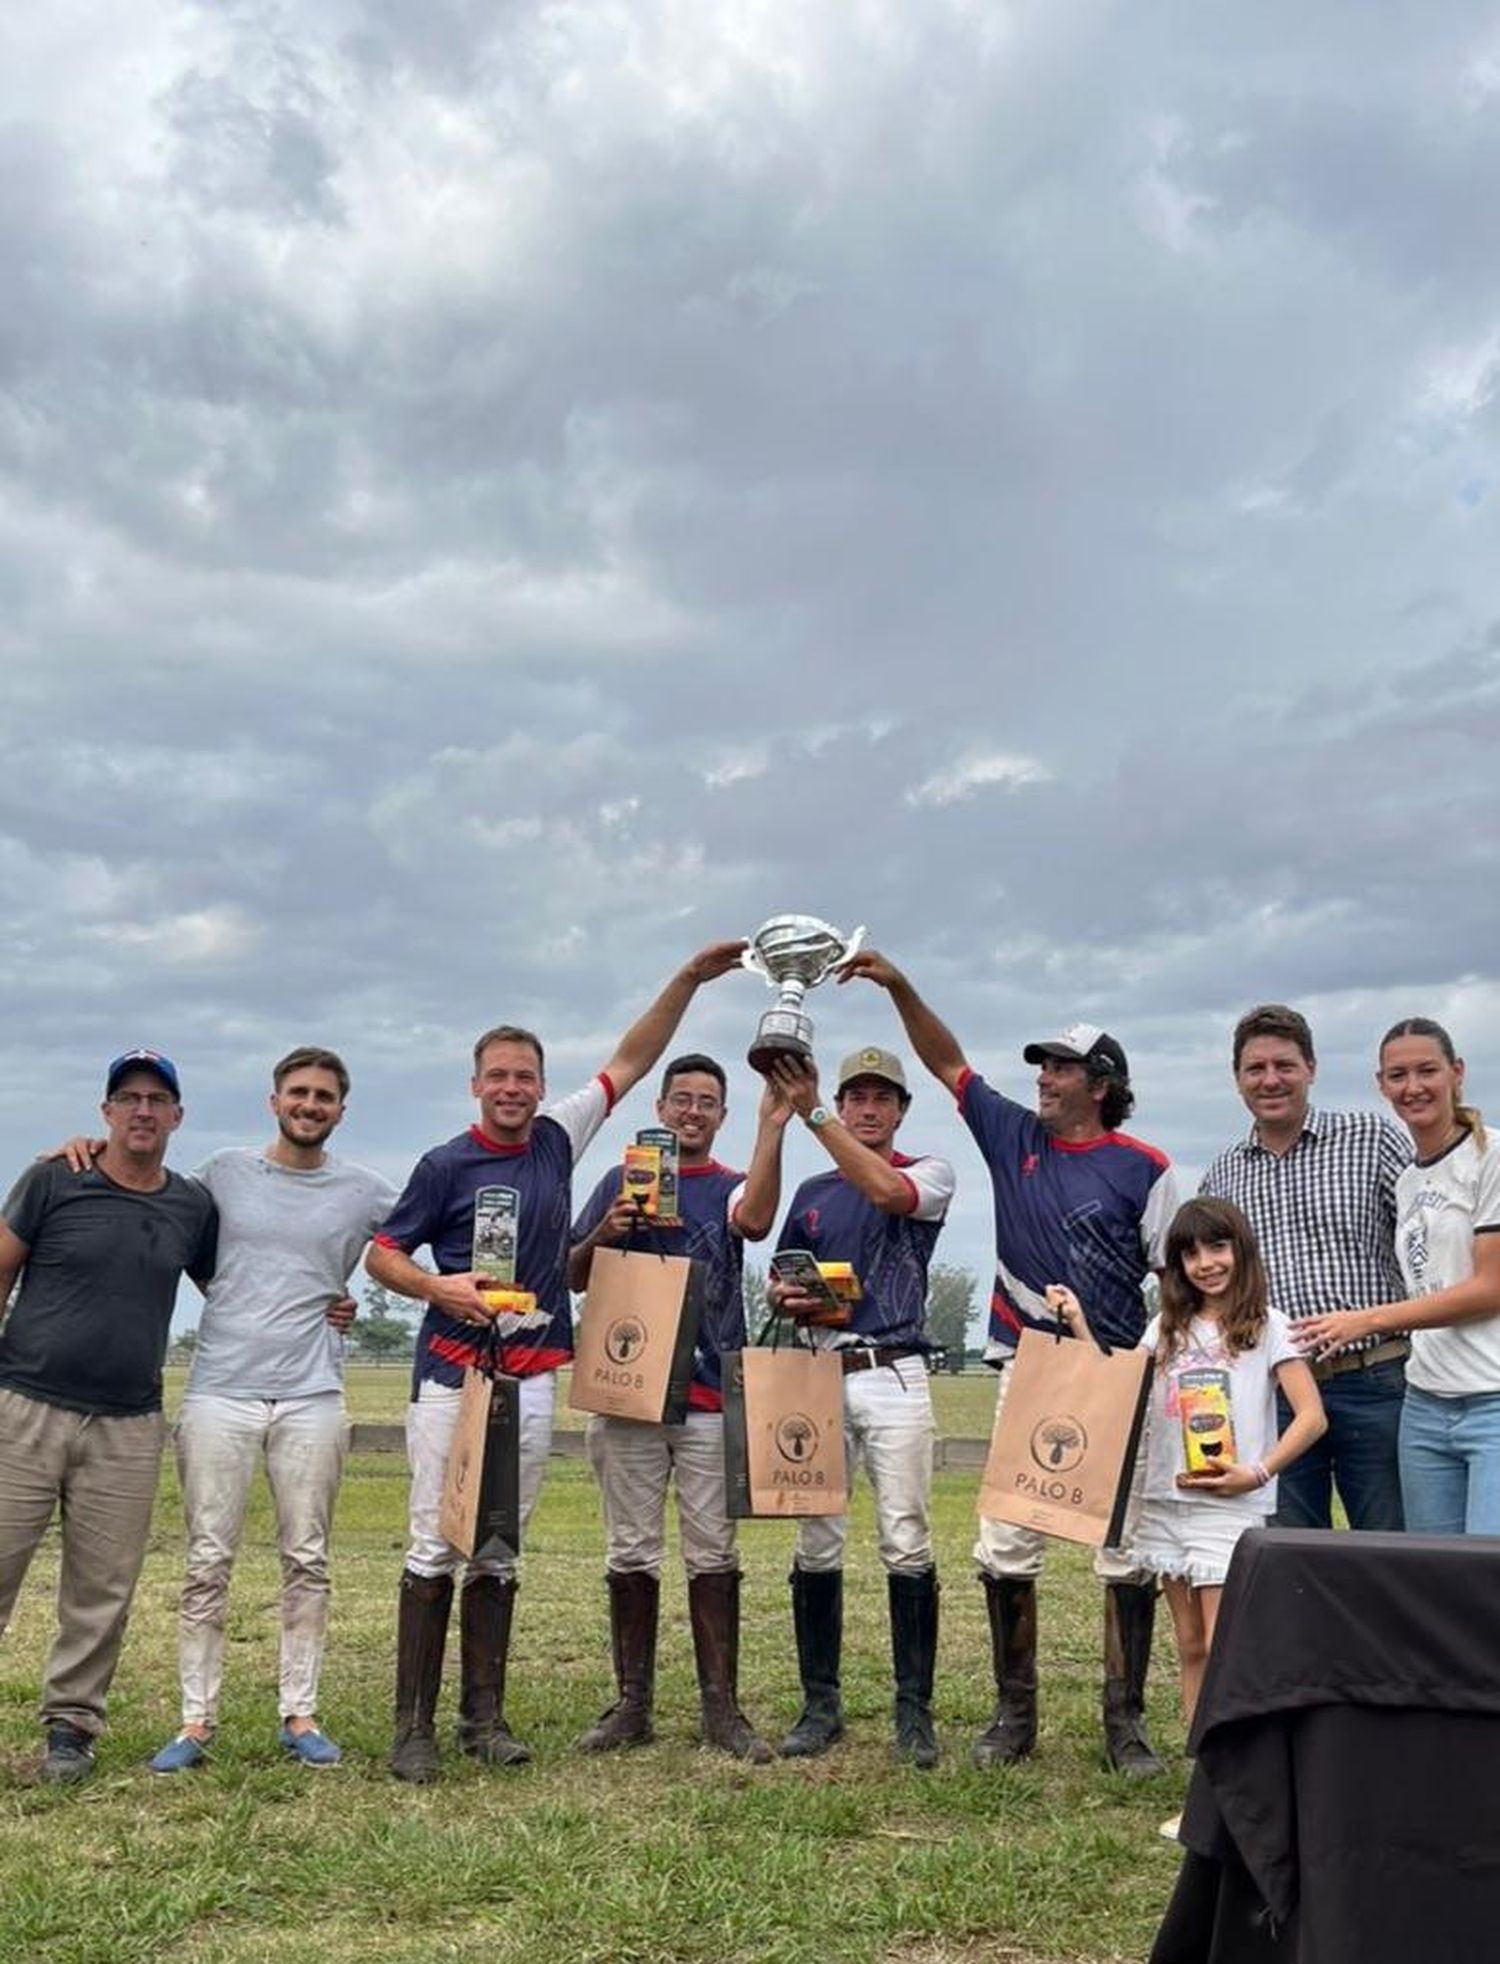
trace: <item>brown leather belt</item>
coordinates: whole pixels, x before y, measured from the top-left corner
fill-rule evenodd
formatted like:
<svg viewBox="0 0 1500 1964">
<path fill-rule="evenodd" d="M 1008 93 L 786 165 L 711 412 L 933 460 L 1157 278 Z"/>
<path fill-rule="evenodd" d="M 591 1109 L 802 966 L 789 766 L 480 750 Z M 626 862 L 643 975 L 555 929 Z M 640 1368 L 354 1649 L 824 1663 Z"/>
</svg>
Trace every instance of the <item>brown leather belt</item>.
<svg viewBox="0 0 1500 1964">
<path fill-rule="evenodd" d="M 922 1354 L 912 1349 L 845 1346 L 838 1350 L 843 1372 L 848 1374 L 893 1365 L 899 1360 Z"/>
<path fill-rule="evenodd" d="M 1310 1368 L 1314 1379 L 1319 1381 L 1354 1370 L 1358 1370 L 1407 1357 L 1410 1350 L 1409 1338 L 1400 1337 L 1387 1340 L 1370 1349 L 1343 1353 L 1327 1359 L 1312 1362 Z"/>
</svg>

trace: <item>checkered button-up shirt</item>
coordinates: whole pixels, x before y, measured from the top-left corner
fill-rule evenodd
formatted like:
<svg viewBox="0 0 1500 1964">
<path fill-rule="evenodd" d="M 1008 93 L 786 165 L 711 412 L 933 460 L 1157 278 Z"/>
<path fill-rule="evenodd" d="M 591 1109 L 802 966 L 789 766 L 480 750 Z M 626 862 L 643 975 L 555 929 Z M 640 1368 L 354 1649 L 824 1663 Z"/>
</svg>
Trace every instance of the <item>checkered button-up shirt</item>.
<svg viewBox="0 0 1500 1964">
<path fill-rule="evenodd" d="M 1294 1319 L 1328 1310 L 1402 1300 L 1407 1294 L 1395 1257 L 1395 1182 L 1412 1157 L 1411 1145 L 1392 1121 L 1374 1113 L 1309 1110 L 1301 1135 L 1285 1153 L 1275 1154 L 1260 1144 L 1255 1132 L 1217 1156 L 1204 1175 L 1199 1192 L 1233 1202 L 1250 1219 L 1267 1271 L 1271 1304 Z M 1383 1339 L 1372 1336 L 1350 1349 L 1372 1347 Z"/>
</svg>

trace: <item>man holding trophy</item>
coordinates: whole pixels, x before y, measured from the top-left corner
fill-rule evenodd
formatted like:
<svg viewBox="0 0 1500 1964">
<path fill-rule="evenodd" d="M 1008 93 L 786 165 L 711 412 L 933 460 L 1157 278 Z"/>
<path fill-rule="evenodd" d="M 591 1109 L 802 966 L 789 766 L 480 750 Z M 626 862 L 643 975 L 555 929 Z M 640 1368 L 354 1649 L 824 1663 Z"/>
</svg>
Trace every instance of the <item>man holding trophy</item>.
<svg viewBox="0 0 1500 1964">
<path fill-rule="evenodd" d="M 863 977 L 888 991 L 921 1062 L 951 1090 L 989 1168 L 993 1190 L 997 1255 L 987 1358 L 999 1371 L 997 1421 L 1020 1333 L 1029 1326 L 1056 1334 L 1056 1318 L 1044 1299 L 1049 1284 L 1064 1283 L 1082 1298 L 1092 1334 L 1108 1348 L 1136 1346 L 1146 1324 L 1142 1288 L 1150 1269 L 1162 1266 L 1166 1231 L 1178 1204 L 1172 1171 L 1164 1153 L 1118 1130 L 1134 1105 L 1123 1048 L 1093 1025 L 1076 1024 L 1055 1039 L 1025 1046 L 1024 1059 L 1038 1068 L 1036 1113 L 997 1092 L 970 1068 L 958 1040 L 887 958 L 871 950 L 856 954 L 840 979 Z M 982 1518 L 975 1553 L 986 1594 L 997 1696 L 993 1722 L 974 1744 L 972 1759 L 982 1768 L 1014 1763 L 1033 1751 L 1037 1727 L 1037 1626 L 1035 1584 L 1043 1563 L 1044 1539 L 1030 1530 Z M 1146 1776 L 1161 1770 L 1144 1727 L 1144 1695 L 1155 1609 L 1155 1584 L 1120 1551 L 1100 1548 L 1093 1566 L 1105 1588 L 1103 1723 L 1108 1763 L 1118 1772 Z"/>
<path fill-rule="evenodd" d="M 375 1282 L 428 1305 L 418 1337 L 406 1431 L 411 1468 L 410 1537 L 399 1593 L 395 1739 L 389 1767 L 400 1780 L 425 1784 L 439 1773 L 434 1720 L 455 1577 L 465 1560 L 438 1530 L 438 1515 L 466 1366 L 481 1362 L 481 1335 L 494 1322 L 500 1337 L 499 1367 L 520 1379 L 520 1512 L 523 1531 L 537 1497 L 551 1439 L 555 1372 L 573 1353 L 572 1318 L 566 1275 L 572 1166 L 614 1106 L 660 1058 L 699 986 L 738 965 L 745 943 L 738 940 L 710 945 L 688 961 L 620 1040 L 611 1059 L 585 1087 L 546 1107 L 542 1045 L 530 1030 L 501 1024 L 478 1038 L 470 1090 L 478 1105 L 478 1123 L 423 1155 L 371 1249 L 366 1266 Z M 459 1749 L 488 1765 L 520 1764 L 531 1756 L 504 1721 L 504 1692 L 517 1580 L 514 1559 L 469 1567 L 460 1598 L 462 1676 L 458 1731 Z M 513 1282 L 534 1299 L 535 1310 L 496 1321 L 494 1277 L 485 1271 L 482 1250 L 503 1245 L 513 1252 Z M 411 1258 L 428 1246 L 440 1271 L 434 1275 Z"/>
<path fill-rule="evenodd" d="M 927 1269 L 955 1187 L 952 1166 L 935 1156 L 907 1157 L 893 1143 L 911 1101 L 901 1061 L 874 1045 L 855 1052 L 840 1065 L 833 1110 L 823 1104 L 801 992 L 850 959 L 864 931 L 847 938 L 820 922 L 794 917 L 768 923 L 754 938 L 746 962 L 782 983 L 782 1001 L 763 1018 L 751 1055 L 831 1158 L 832 1168 L 798 1187 L 778 1244 L 823 1264 L 847 1265 L 848 1315 L 832 1319 L 823 1292 L 773 1274 L 768 1293 L 778 1309 L 805 1322 L 814 1345 L 836 1349 L 844 1370 L 845 1443 L 850 1474 L 864 1462 L 875 1494 L 880 1554 L 886 1570 L 895 1688 L 895 1752 L 920 1768 L 936 1764 L 938 1749 L 931 1708 L 938 1628 L 938 1582 L 929 1522 L 934 1423 L 926 1362 Z M 785 1757 L 823 1754 L 844 1731 L 840 1690 L 846 1517 L 809 1517 L 800 1523 L 790 1585 L 804 1709 L 779 1749 Z"/>
<path fill-rule="evenodd" d="M 773 1756 L 738 1708 L 740 1577 L 735 1524 L 727 1512 L 721 1358 L 746 1343 L 743 1279 L 744 1244 L 767 1236 L 779 1206 L 782 1144 L 791 1109 L 770 1084 L 763 1093 L 749 1171 L 742 1175 L 717 1162 L 711 1149 L 727 1117 L 725 1072 L 714 1059 L 694 1052 L 667 1064 L 656 1106 L 657 1121 L 677 1139 L 677 1219 L 653 1226 L 644 1247 L 701 1262 L 707 1276 L 685 1419 L 677 1424 L 593 1415 L 587 1427 L 587 1448 L 602 1494 L 608 1543 L 606 1572 L 619 1698 L 577 1742 L 582 1750 L 598 1753 L 651 1740 L 661 1568 L 666 1555 L 665 1512 L 669 1480 L 676 1478 L 681 1544 L 699 1685 L 704 1741 L 736 1757 L 766 1764 Z M 596 1247 L 628 1245 L 641 1213 L 617 1165 L 601 1178 L 574 1223 L 568 1282 L 575 1293 L 586 1291 Z"/>
</svg>

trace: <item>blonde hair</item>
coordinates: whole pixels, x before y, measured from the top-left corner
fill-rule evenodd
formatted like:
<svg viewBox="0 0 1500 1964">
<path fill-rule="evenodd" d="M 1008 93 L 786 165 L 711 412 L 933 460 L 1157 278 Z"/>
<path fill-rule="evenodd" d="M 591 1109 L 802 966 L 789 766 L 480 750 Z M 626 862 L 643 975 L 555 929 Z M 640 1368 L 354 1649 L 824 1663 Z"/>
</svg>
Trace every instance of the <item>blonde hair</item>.
<svg viewBox="0 0 1500 1964">
<path fill-rule="evenodd" d="M 1408 1036 L 1426 1037 L 1436 1043 L 1450 1066 L 1457 1066 L 1459 1060 L 1452 1039 L 1444 1027 L 1431 1018 L 1411 1017 L 1402 1020 L 1387 1031 L 1380 1044 L 1381 1055 L 1392 1040 Z M 1455 1101 L 1454 1112 L 1455 1123 L 1471 1136 L 1477 1150 L 1482 1153 L 1487 1148 L 1487 1137 L 1481 1114 L 1477 1107 Z"/>
</svg>

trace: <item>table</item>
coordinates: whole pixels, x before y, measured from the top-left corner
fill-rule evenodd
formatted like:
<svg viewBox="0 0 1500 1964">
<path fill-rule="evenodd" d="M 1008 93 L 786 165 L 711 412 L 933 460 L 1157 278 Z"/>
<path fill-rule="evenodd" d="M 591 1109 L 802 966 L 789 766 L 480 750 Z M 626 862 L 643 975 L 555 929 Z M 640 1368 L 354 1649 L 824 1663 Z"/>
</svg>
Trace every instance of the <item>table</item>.
<svg viewBox="0 0 1500 1964">
<path fill-rule="evenodd" d="M 1231 1564 L 1190 1748 L 1198 1756 L 1181 1830 L 1187 1852 L 1150 1964 L 1477 1964 L 1500 1955 L 1500 1539 L 1267 1529 L 1245 1534 Z"/>
</svg>

